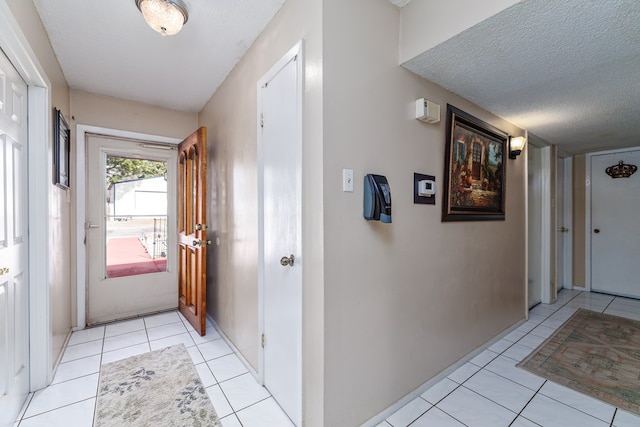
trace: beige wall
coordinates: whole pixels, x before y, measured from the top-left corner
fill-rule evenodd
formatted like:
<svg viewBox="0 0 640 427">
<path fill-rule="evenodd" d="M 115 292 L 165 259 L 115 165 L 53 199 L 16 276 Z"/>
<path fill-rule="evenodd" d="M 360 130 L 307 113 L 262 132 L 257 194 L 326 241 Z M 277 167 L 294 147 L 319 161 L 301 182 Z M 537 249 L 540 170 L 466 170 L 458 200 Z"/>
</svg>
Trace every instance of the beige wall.
<svg viewBox="0 0 640 427">
<path fill-rule="evenodd" d="M 210 236 L 220 238 L 220 246 L 210 251 L 209 313 L 252 365 L 258 362 L 257 252 L 256 81 L 300 39 L 306 40 L 303 168 L 304 314 L 303 397 L 305 425 L 356 425 L 368 419 L 524 316 L 525 270 L 524 226 L 525 158 L 507 162 L 507 219 L 501 222 L 440 223 L 444 146 L 444 120 L 438 125 L 425 125 L 412 118 L 413 100 L 424 96 L 445 106 L 450 103 L 512 134 L 522 131 L 458 97 L 398 67 L 399 10 L 384 0 L 337 1 L 289 0 L 198 116 L 76 91 L 69 93 L 31 2 L 8 1 L 25 30 L 53 84 L 52 102 L 63 110 L 69 122 L 181 138 L 201 124 L 209 128 Z M 383 173 L 389 178 L 394 201 L 393 224 L 368 223 L 361 218 L 363 173 Z M 52 253 L 69 256 L 69 205 L 66 193 L 52 186 Z M 60 317 L 61 330 L 69 330 L 69 266 L 62 261 L 60 270 L 52 268 L 54 316 Z M 438 182 L 437 206 L 413 205 L 411 192 L 413 171 L 434 174 Z M 356 171 L 356 192 L 341 193 L 341 169 L 352 168 Z"/>
<path fill-rule="evenodd" d="M 254 368 L 258 368 L 258 294 L 257 259 L 258 255 L 257 178 L 257 138 L 256 134 L 257 100 L 257 81 L 300 40 L 305 39 L 305 75 L 303 149 L 303 252 L 305 267 L 303 281 L 303 373 L 304 383 L 303 400 L 305 424 L 311 426 L 329 425 L 322 421 L 323 330 L 322 211 L 322 133 L 322 2 L 315 0 L 288 0 L 206 105 L 199 117 L 200 125 L 208 127 L 209 197 L 208 215 L 209 239 L 219 239 L 220 245 L 209 251 L 208 265 L 207 310 L 226 335 Z"/>
<path fill-rule="evenodd" d="M 398 66 L 399 11 L 384 0 L 324 0 L 324 61 L 324 101 L 325 341 L 325 426 L 358 426 L 525 316 L 525 231 L 526 157 L 506 161 L 506 221 L 441 223 L 446 103 L 450 103 L 511 134 L 522 135 L 522 130 Z M 362 183 L 364 173 L 385 174 L 389 180 L 393 199 L 393 224 L 366 222 L 362 217 Z M 436 175 L 437 185 L 436 206 L 413 204 L 413 172 Z M 442 121 L 434 126 L 413 119 L 414 100 L 423 97 L 439 103 L 443 109 Z M 355 169 L 355 193 L 341 192 L 342 168 Z"/>
<path fill-rule="evenodd" d="M 573 197 L 572 201 L 573 211 L 573 231 L 572 235 L 573 239 L 572 270 L 573 285 L 576 286 L 584 287 L 586 282 L 585 257 L 585 201 L 586 191 L 585 182 L 586 178 L 585 173 L 585 155 L 575 155 L 573 161 Z"/>
<path fill-rule="evenodd" d="M 70 90 L 70 112 L 69 123 L 72 129 L 72 180 L 85 180 L 85 165 L 77 165 L 75 161 L 77 144 L 84 144 L 85 142 L 76 140 L 77 132 L 77 125 L 82 125 L 182 139 L 198 129 L 197 114 L 193 113 L 187 113 L 150 105 L 106 96 L 98 95 L 76 90 Z M 71 307 L 74 325 L 78 322 L 75 317 L 76 309 L 76 279 L 75 274 L 72 278 L 72 302 Z M 73 247 L 70 258 L 72 271 L 76 272 L 76 251 Z M 76 224 L 76 194 L 74 191 L 73 198 L 72 224 Z M 71 230 L 72 241 L 76 242 L 76 230 L 75 225 Z"/>
<path fill-rule="evenodd" d="M 401 10 L 400 45 L 400 63 L 403 63 L 430 49 L 469 28 L 519 2 L 521 0 L 484 0 L 479 8 L 477 0 L 454 0 L 444 1 L 422 0 L 413 0 Z"/>
<path fill-rule="evenodd" d="M 73 126 L 80 124 L 127 131 L 183 139 L 198 128 L 198 117 L 196 113 L 188 113 L 131 101 L 74 90 L 71 90 L 71 112 L 72 120 L 69 124 Z"/>
<path fill-rule="evenodd" d="M 55 186 L 50 181 L 49 186 L 49 226 L 50 234 L 48 243 L 50 256 L 49 266 L 50 299 L 52 318 L 52 361 L 55 362 L 62 350 L 63 345 L 72 325 L 71 316 L 71 272 L 68 260 L 71 248 L 70 233 L 70 200 L 68 191 Z M 69 122 L 69 91 L 68 86 L 35 7 L 31 1 L 19 0 L 7 0 L 10 9 L 38 60 L 51 84 L 51 108 L 55 107 L 61 110 L 65 117 Z M 51 163 L 53 142 L 51 139 L 46 155 Z"/>
<path fill-rule="evenodd" d="M 68 85 L 55 55 L 36 9 L 31 0 L 5 0 L 10 8 L 14 16 L 43 69 L 52 85 L 51 95 L 52 99 L 52 105 L 60 109 L 68 118 L 69 108 L 69 90 Z"/>
<path fill-rule="evenodd" d="M 507 219 L 501 222 L 440 223 L 445 130 L 444 123 L 429 126 L 412 119 L 413 101 L 424 95 L 446 107 L 447 101 L 514 135 L 523 131 L 398 66 L 399 10 L 383 0 L 323 1 L 299 0 L 289 0 L 200 113 L 199 123 L 208 127 L 210 237 L 221 241 L 209 256 L 208 311 L 253 367 L 258 366 L 257 209 L 256 120 L 256 82 L 300 37 L 306 41 L 306 66 L 303 165 L 304 338 L 303 342 L 304 425 L 356 425 L 370 418 L 525 316 L 525 227 L 521 220 L 524 215 L 526 184 L 524 157 L 507 164 Z M 394 224 L 366 223 L 361 216 L 363 174 L 371 171 L 388 175 L 394 199 Z M 436 206 L 412 205 L 413 171 L 437 175 L 438 193 Z M 341 193 L 342 168 L 354 168 L 357 184 L 354 193 Z"/>
</svg>

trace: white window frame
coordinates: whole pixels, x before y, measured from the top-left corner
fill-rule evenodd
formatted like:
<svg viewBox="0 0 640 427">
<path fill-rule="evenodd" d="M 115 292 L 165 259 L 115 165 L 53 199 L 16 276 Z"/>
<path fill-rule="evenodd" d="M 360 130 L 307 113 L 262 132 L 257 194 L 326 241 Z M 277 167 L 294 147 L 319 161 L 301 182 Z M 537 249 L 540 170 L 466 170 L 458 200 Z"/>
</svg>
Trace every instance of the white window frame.
<svg viewBox="0 0 640 427">
<path fill-rule="evenodd" d="M 95 134 L 152 142 L 175 144 L 179 144 L 182 140 L 175 138 L 153 135 L 108 128 L 78 124 L 76 128 L 76 176 L 74 184 L 76 191 L 76 239 L 75 243 L 76 251 L 76 325 L 73 330 L 80 330 L 85 328 L 87 315 L 86 288 L 87 279 L 86 258 L 86 250 L 84 242 L 86 215 L 86 184 L 85 180 L 86 172 L 86 133 Z"/>
</svg>

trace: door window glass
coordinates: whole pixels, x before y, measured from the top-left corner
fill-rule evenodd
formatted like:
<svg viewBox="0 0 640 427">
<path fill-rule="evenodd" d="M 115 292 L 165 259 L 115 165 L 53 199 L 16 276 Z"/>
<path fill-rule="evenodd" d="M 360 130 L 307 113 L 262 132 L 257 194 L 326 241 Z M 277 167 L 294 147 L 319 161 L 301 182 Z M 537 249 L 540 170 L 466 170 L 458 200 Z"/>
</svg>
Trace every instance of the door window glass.
<svg viewBox="0 0 640 427">
<path fill-rule="evenodd" d="M 167 271 L 167 162 L 121 157 L 107 156 L 106 177 L 106 277 L 111 278 L 161 272 Z"/>
</svg>

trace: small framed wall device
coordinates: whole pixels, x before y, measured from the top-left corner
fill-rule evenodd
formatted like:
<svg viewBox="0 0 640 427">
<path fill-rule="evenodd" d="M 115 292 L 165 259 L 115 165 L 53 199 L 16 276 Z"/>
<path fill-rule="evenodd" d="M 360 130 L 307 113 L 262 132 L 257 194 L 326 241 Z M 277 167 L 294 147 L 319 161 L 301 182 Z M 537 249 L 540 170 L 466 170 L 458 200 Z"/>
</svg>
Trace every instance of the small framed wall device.
<svg viewBox="0 0 640 427">
<path fill-rule="evenodd" d="M 435 177 L 430 175 L 426 175 L 418 173 L 414 173 L 414 204 L 435 204 L 435 191 L 436 193 Z"/>
<path fill-rule="evenodd" d="M 392 223 L 391 210 L 392 203 L 389 184 L 385 176 L 372 174 L 367 174 L 364 178 L 364 191 L 363 214 L 364 218 L 368 220 L 378 220 L 384 223 Z"/>
</svg>

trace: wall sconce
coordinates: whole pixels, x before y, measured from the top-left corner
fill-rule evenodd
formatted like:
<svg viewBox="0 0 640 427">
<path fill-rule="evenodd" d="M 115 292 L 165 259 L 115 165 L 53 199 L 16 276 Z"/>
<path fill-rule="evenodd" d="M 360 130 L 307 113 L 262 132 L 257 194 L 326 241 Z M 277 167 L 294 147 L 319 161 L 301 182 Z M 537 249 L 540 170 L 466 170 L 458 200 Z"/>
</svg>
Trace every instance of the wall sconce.
<svg viewBox="0 0 640 427">
<path fill-rule="evenodd" d="M 145 20 L 149 26 L 162 35 L 173 35 L 179 32 L 188 19 L 188 13 L 186 8 L 180 0 L 135 0 L 137 7 L 142 13 Z"/>
<path fill-rule="evenodd" d="M 509 159 L 516 159 L 518 155 L 520 155 L 525 146 L 527 142 L 528 136 L 525 130 L 525 136 L 513 137 L 509 137 Z"/>
</svg>

